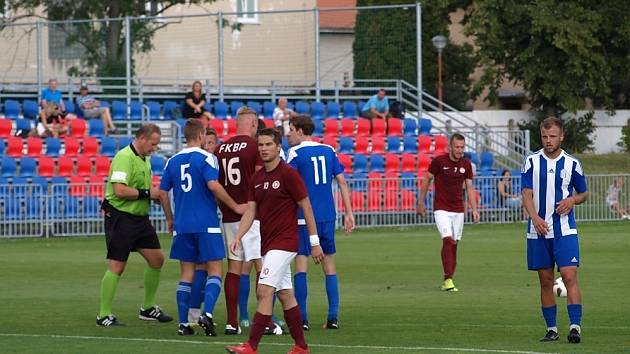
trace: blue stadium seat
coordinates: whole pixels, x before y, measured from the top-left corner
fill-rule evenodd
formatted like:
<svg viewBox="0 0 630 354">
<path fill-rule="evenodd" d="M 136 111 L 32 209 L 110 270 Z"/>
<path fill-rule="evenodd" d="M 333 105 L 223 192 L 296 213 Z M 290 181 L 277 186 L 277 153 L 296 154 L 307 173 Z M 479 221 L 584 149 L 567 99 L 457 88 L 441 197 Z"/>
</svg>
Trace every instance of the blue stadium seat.
<svg viewBox="0 0 630 354">
<path fill-rule="evenodd" d="M 144 110 L 143 103 L 139 101 L 131 101 L 130 104 L 130 118 L 128 119 L 135 120 L 142 120 L 143 118 Z"/>
<path fill-rule="evenodd" d="M 0 156 L 4 155 L 6 149 L 6 145 L 5 140 L 0 138 Z"/>
<path fill-rule="evenodd" d="M 49 137 L 45 139 L 46 150 L 46 154 L 47 156 L 58 157 L 60 153 L 61 145 L 61 141 L 57 138 Z"/>
<path fill-rule="evenodd" d="M 404 189 L 415 191 L 415 186 L 417 179 L 417 177 L 415 173 L 411 172 L 404 172 L 400 174 L 401 184 L 401 188 Z"/>
<path fill-rule="evenodd" d="M 314 125 L 314 129 L 313 136 L 318 136 L 318 137 L 323 135 L 323 129 L 324 129 L 322 120 L 315 120 L 313 121 Z"/>
<path fill-rule="evenodd" d="M 14 177 L 12 180 L 13 189 L 14 193 L 15 196 L 21 198 L 28 196 L 29 189 L 30 187 L 29 182 L 27 177 L 23 176 L 17 176 L 19 177 Z"/>
<path fill-rule="evenodd" d="M 209 112 L 211 113 L 213 109 L 213 105 L 208 101 L 206 103 L 205 101 L 204 107 L 203 105 L 205 111 Z"/>
<path fill-rule="evenodd" d="M 255 101 L 248 101 L 247 104 L 248 107 L 255 111 L 257 116 L 261 115 L 262 111 L 261 104 Z"/>
<path fill-rule="evenodd" d="M 276 106 L 277 105 L 273 102 L 269 101 L 265 101 L 263 104 L 263 117 L 266 119 L 272 118 L 273 116 L 273 112 Z"/>
<path fill-rule="evenodd" d="M 20 160 L 20 171 L 19 175 L 22 177 L 32 177 L 36 174 L 36 170 L 37 166 L 36 160 L 30 157 L 22 157 Z"/>
<path fill-rule="evenodd" d="M 282 149 L 286 152 L 288 151 L 290 147 L 288 142 L 288 138 L 286 137 L 282 137 L 281 146 L 282 144 Z"/>
<path fill-rule="evenodd" d="M 163 110 L 163 115 L 164 119 L 169 120 L 175 119 L 174 118 L 174 110 L 177 109 L 179 110 L 178 106 L 177 108 L 177 103 L 174 101 L 166 100 L 168 101 L 164 101 L 163 106 L 164 112 Z"/>
<path fill-rule="evenodd" d="M 20 114 L 20 104 L 18 101 L 14 100 L 6 100 L 4 103 L 4 115 L 8 118 L 13 119 L 17 119 Z"/>
<path fill-rule="evenodd" d="M 103 137 L 104 135 L 104 127 L 103 123 L 101 119 L 91 119 L 88 121 L 89 127 L 88 131 L 90 136 L 99 137 Z"/>
<path fill-rule="evenodd" d="M 127 118 L 127 106 L 126 102 L 116 100 L 112 102 L 111 112 L 113 121 L 114 120 L 126 120 Z"/>
<path fill-rule="evenodd" d="M 100 154 L 104 156 L 110 157 L 114 156 L 117 150 L 116 145 L 116 140 L 113 138 L 108 136 L 104 136 L 101 140 L 101 150 Z"/>
<path fill-rule="evenodd" d="M 63 202 L 64 218 L 76 218 L 80 216 L 80 210 L 79 199 L 75 197 L 71 196 L 65 196 L 62 200 Z"/>
<path fill-rule="evenodd" d="M 228 107 L 227 103 L 219 101 L 218 101 L 214 103 L 214 114 L 215 118 L 222 119 L 227 119 L 228 113 Z"/>
<path fill-rule="evenodd" d="M 77 114 L 76 109 L 76 107 L 74 102 L 70 100 L 64 100 L 64 104 L 66 112 L 69 113 Z"/>
<path fill-rule="evenodd" d="M 414 136 L 405 136 L 403 139 L 403 152 L 406 153 L 416 153 L 418 152 L 417 145 L 417 138 Z"/>
<path fill-rule="evenodd" d="M 365 155 L 361 154 L 356 154 L 354 155 L 353 164 L 353 170 L 355 175 L 359 173 L 366 173 L 367 171 L 367 159 Z"/>
<path fill-rule="evenodd" d="M 43 218 L 42 207 L 41 209 L 42 203 L 42 199 L 40 198 L 28 198 L 25 200 L 25 204 L 26 218 L 29 219 L 34 220 Z"/>
<path fill-rule="evenodd" d="M 313 102 L 311 105 L 311 115 L 312 119 L 316 120 L 320 120 L 324 118 L 324 113 L 325 107 L 323 103 L 319 102 Z"/>
<path fill-rule="evenodd" d="M 371 155 L 370 160 L 370 172 L 378 172 L 383 173 L 385 170 L 385 164 L 384 157 L 381 155 L 375 154 L 377 155 Z"/>
<path fill-rule="evenodd" d="M 392 153 L 399 153 L 401 141 L 400 142 L 400 137 L 393 136 L 389 136 L 388 138 L 387 136 L 387 152 Z"/>
<path fill-rule="evenodd" d="M 32 129 L 31 120 L 27 119 L 16 118 L 15 123 L 16 127 L 15 128 L 16 132 L 20 132 L 20 130 L 23 134 L 24 132 L 28 132 Z"/>
<path fill-rule="evenodd" d="M 355 118 L 358 116 L 357 113 L 357 105 L 352 101 L 344 101 L 343 104 L 343 117 L 346 118 Z"/>
<path fill-rule="evenodd" d="M 39 115 L 39 106 L 36 100 L 24 100 L 22 103 L 23 114 L 25 118 L 33 120 L 37 120 Z"/>
<path fill-rule="evenodd" d="M 471 152 L 470 151 L 469 158 L 471 161 L 473 163 L 478 166 L 479 166 L 479 162 L 478 155 L 475 151 Z"/>
<path fill-rule="evenodd" d="M 16 174 L 17 166 L 16 162 L 14 158 L 6 156 L 2 158 L 2 164 L 0 170 L 0 176 L 5 177 L 11 177 L 15 175 Z"/>
<path fill-rule="evenodd" d="M 155 155 L 151 155 L 151 166 L 152 174 L 157 176 L 161 176 L 163 171 L 166 160 L 163 156 L 157 155 L 153 154 Z"/>
<path fill-rule="evenodd" d="M 120 137 L 118 141 L 118 150 L 120 150 L 128 146 L 134 140 L 132 139 L 134 138 L 130 137 L 122 136 L 124 137 Z"/>
<path fill-rule="evenodd" d="M 101 216 L 100 207 L 100 199 L 94 196 L 88 196 L 83 198 L 82 202 L 83 208 L 83 215 L 88 218 L 97 218 Z"/>
<path fill-rule="evenodd" d="M 327 103 L 327 112 L 326 116 L 329 118 L 339 118 L 340 112 L 340 104 L 334 101 L 330 101 L 328 102 Z"/>
<path fill-rule="evenodd" d="M 483 152 L 481 153 L 480 164 L 480 169 L 484 171 L 493 169 L 493 154 L 490 152 Z"/>
<path fill-rule="evenodd" d="M 20 218 L 21 204 L 21 199 L 19 198 L 7 198 L 7 199 L 4 206 L 4 218 L 7 220 L 13 220 L 18 219 Z"/>
<path fill-rule="evenodd" d="M 352 137 L 341 136 L 339 140 L 339 151 L 340 153 L 349 154 L 353 154 L 354 152 L 354 141 Z"/>
<path fill-rule="evenodd" d="M 296 113 L 301 114 L 309 114 L 310 112 L 310 106 L 308 102 L 301 101 L 297 101 L 299 102 L 296 102 L 295 109 Z"/>
<path fill-rule="evenodd" d="M 48 189 L 48 182 L 47 178 L 39 176 L 34 176 L 31 181 L 34 187 L 38 187 L 40 188 L 35 188 L 33 189 L 34 195 L 38 196 L 41 195 L 47 195 Z"/>
<path fill-rule="evenodd" d="M 422 118 L 419 121 L 419 135 L 431 135 L 432 123 L 430 119 Z"/>
<path fill-rule="evenodd" d="M 404 119 L 403 124 L 404 128 L 404 135 L 407 136 L 417 136 L 417 123 L 416 119 L 412 119 L 406 118 L 408 119 Z"/>
<path fill-rule="evenodd" d="M 363 172 L 357 172 L 355 171 L 348 181 L 351 190 L 361 191 L 366 192 L 367 190 L 367 177 L 368 179 L 367 173 Z"/>
<path fill-rule="evenodd" d="M 232 117 L 236 117 L 237 112 L 240 107 L 244 106 L 244 103 L 241 101 L 234 100 L 236 101 L 231 101 L 230 106 L 230 112 Z"/>
</svg>

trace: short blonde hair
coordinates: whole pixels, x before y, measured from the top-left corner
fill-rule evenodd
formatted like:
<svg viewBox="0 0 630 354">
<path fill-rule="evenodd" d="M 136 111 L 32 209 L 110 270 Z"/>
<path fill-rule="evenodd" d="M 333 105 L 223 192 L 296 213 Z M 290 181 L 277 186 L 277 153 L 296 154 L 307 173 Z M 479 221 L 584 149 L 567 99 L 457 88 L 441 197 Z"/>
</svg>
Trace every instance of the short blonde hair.
<svg viewBox="0 0 630 354">
<path fill-rule="evenodd" d="M 247 115 L 251 114 L 252 115 L 257 116 L 257 112 L 251 108 L 247 106 L 241 106 L 237 111 L 237 117 L 244 116 L 242 115 Z"/>
</svg>

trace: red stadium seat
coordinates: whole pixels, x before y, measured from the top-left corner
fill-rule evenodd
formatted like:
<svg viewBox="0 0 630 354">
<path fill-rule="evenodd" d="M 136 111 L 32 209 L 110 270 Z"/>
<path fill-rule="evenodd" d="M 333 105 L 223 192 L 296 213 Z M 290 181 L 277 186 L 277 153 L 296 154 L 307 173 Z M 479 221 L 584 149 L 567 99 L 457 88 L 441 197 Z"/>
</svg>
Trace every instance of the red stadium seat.
<svg viewBox="0 0 630 354">
<path fill-rule="evenodd" d="M 211 128 L 212 127 L 217 133 L 218 137 L 221 137 L 224 133 L 224 121 L 220 119 L 214 119 L 210 121 Z"/>
<path fill-rule="evenodd" d="M 331 146 L 336 150 L 338 145 L 337 138 L 336 136 L 326 135 L 324 135 L 322 143 L 326 145 L 330 145 Z"/>
<path fill-rule="evenodd" d="M 18 158 L 22 156 L 23 152 L 23 142 L 22 138 L 18 137 L 9 137 L 7 140 L 7 146 L 4 154 L 10 157 Z"/>
<path fill-rule="evenodd" d="M 402 155 L 402 166 L 401 171 L 404 172 L 415 172 L 416 170 L 416 157 L 414 154 L 406 153 Z"/>
<path fill-rule="evenodd" d="M 379 190 L 379 191 L 383 190 L 383 174 L 376 172 L 372 172 L 368 173 L 368 190 Z"/>
<path fill-rule="evenodd" d="M 27 145 L 27 156 L 32 157 L 37 157 L 41 155 L 42 154 L 43 146 L 43 142 L 41 138 L 37 137 L 28 137 L 26 141 Z"/>
<path fill-rule="evenodd" d="M 69 194 L 70 196 L 79 197 L 83 197 L 87 195 L 86 181 L 85 177 L 83 177 L 74 175 L 69 178 Z"/>
<path fill-rule="evenodd" d="M 389 118 L 387 121 L 387 135 L 390 136 L 402 136 L 402 120 L 401 120 L 397 118 Z"/>
<path fill-rule="evenodd" d="M 312 136 L 311 139 L 311 141 L 318 143 L 321 143 L 321 138 L 316 136 Z"/>
<path fill-rule="evenodd" d="M 99 143 L 96 137 L 88 136 L 90 137 L 85 137 L 83 141 L 83 150 L 82 155 L 90 157 L 94 157 L 94 156 L 98 155 L 99 145 Z"/>
<path fill-rule="evenodd" d="M 161 179 L 161 176 L 155 175 L 153 175 L 152 178 L 152 186 L 155 187 L 159 187 Z"/>
<path fill-rule="evenodd" d="M 399 179 L 400 177 L 398 172 L 394 172 L 390 171 L 391 172 L 386 172 L 385 177 L 385 190 L 398 190 L 399 188 Z"/>
<path fill-rule="evenodd" d="M 354 136 L 355 125 L 355 121 L 351 119 L 342 119 L 341 122 L 341 135 L 344 136 Z"/>
<path fill-rule="evenodd" d="M 368 152 L 369 141 L 367 136 L 356 136 L 355 143 L 355 153 L 360 154 L 367 154 Z"/>
<path fill-rule="evenodd" d="M 386 128 L 385 124 L 385 120 L 381 119 L 372 119 L 372 136 L 385 136 L 385 128 Z"/>
<path fill-rule="evenodd" d="M 88 191 L 88 195 L 100 198 L 103 198 L 105 193 L 105 179 L 103 176 L 95 175 L 91 175 L 88 180 L 89 186 Z"/>
<path fill-rule="evenodd" d="M 363 118 L 359 118 L 357 121 L 357 136 L 369 136 L 370 134 L 370 120 Z"/>
<path fill-rule="evenodd" d="M 101 177 L 105 177 L 109 175 L 110 164 L 110 160 L 109 157 L 103 156 L 97 156 L 95 160 L 95 175 Z"/>
<path fill-rule="evenodd" d="M 427 155 L 422 154 L 418 156 L 418 171 L 422 171 L 426 172 L 428 169 L 431 162 L 431 158 Z"/>
<path fill-rule="evenodd" d="M 48 156 L 40 156 L 38 160 L 38 175 L 42 177 L 53 177 L 54 175 L 54 171 L 55 167 L 53 158 Z"/>
<path fill-rule="evenodd" d="M 378 211 L 382 210 L 382 191 L 380 190 L 369 190 L 367 193 L 367 210 L 370 211 Z"/>
<path fill-rule="evenodd" d="M 416 207 L 416 197 L 414 192 L 410 190 L 406 189 L 404 189 L 400 191 L 400 199 L 401 209 L 404 211 L 414 211 Z"/>
<path fill-rule="evenodd" d="M 348 174 L 352 173 L 352 157 L 349 155 L 338 153 L 337 156 L 340 162 L 344 167 L 344 172 Z"/>
<path fill-rule="evenodd" d="M 354 212 L 358 212 L 365 211 L 365 193 L 360 191 L 351 191 L 351 203 L 353 211 Z"/>
<path fill-rule="evenodd" d="M 86 156 L 82 156 L 78 158 L 77 163 L 77 170 L 76 175 L 83 177 L 88 177 L 92 175 L 92 163 L 90 158 Z"/>
<path fill-rule="evenodd" d="M 73 119 L 69 121 L 70 129 L 70 133 L 72 137 L 78 138 L 82 138 L 86 135 L 87 125 L 85 120 L 81 119 Z"/>
<path fill-rule="evenodd" d="M 437 156 L 446 153 L 446 149 L 448 142 L 448 138 L 444 135 L 434 135 L 434 143 L 435 143 L 433 156 Z"/>
<path fill-rule="evenodd" d="M 65 137 L 64 140 L 65 152 L 64 156 L 75 157 L 79 155 L 80 146 L 80 143 L 78 139 L 73 137 Z"/>
<path fill-rule="evenodd" d="M 384 154 L 385 152 L 385 141 L 384 136 L 380 135 L 382 136 L 372 136 L 372 146 L 371 153 L 374 154 Z"/>
<path fill-rule="evenodd" d="M 234 119 L 228 119 L 227 121 L 226 119 L 227 125 L 227 130 L 226 135 L 230 137 L 234 136 L 236 133 L 236 120 Z"/>
<path fill-rule="evenodd" d="M 418 153 L 421 154 L 427 154 L 427 156 L 430 152 L 431 144 L 431 137 L 426 135 L 420 135 L 418 138 Z"/>
<path fill-rule="evenodd" d="M 397 189 L 393 189 L 385 191 L 384 208 L 387 211 L 394 211 L 399 210 L 398 202 L 399 198 L 399 193 L 401 192 Z"/>
<path fill-rule="evenodd" d="M 11 136 L 12 126 L 12 121 L 9 119 L 2 119 L 4 118 L 0 119 L 0 138 L 5 138 L 5 139 Z"/>
<path fill-rule="evenodd" d="M 390 153 L 389 153 L 385 155 L 385 171 L 388 172 L 394 172 L 398 173 L 400 169 L 400 160 L 399 155 Z"/>
<path fill-rule="evenodd" d="M 264 123 L 266 128 L 271 128 L 275 127 L 275 123 L 273 119 L 264 119 Z"/>
<path fill-rule="evenodd" d="M 72 159 L 72 158 L 65 156 L 60 156 L 58 159 L 57 164 L 58 170 L 57 175 L 63 177 L 70 177 L 74 175 L 74 163 Z"/>
<path fill-rule="evenodd" d="M 323 123 L 324 123 L 324 136 L 332 136 L 336 137 L 338 134 L 339 127 L 337 119 L 325 119 Z"/>
</svg>

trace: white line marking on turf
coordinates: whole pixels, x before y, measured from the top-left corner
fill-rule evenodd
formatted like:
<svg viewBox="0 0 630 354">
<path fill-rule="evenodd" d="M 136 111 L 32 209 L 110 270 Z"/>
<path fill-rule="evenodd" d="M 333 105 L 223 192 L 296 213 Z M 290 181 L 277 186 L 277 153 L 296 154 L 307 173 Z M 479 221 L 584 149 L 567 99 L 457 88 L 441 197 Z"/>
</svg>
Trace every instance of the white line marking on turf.
<svg viewBox="0 0 630 354">
<path fill-rule="evenodd" d="M 356 345 L 309 344 L 310 347 L 345 349 L 379 350 L 402 351 L 440 351 L 496 353 L 523 354 L 557 354 L 559 353 L 512 350 L 474 348 L 429 347 L 415 346 L 411 347 L 397 346 L 378 346 Z M 0 333 L 0 337 L 29 337 L 48 338 L 69 339 L 92 340 L 126 341 L 139 342 L 150 342 L 165 343 L 188 344 L 206 345 L 210 344 L 219 345 L 227 345 L 234 344 L 234 342 L 208 341 L 183 340 L 173 339 L 145 338 L 111 337 L 87 336 L 77 336 L 46 334 L 31 334 L 9 333 Z M 289 344 L 281 343 L 275 343 L 264 343 L 265 346 L 286 346 Z"/>
</svg>

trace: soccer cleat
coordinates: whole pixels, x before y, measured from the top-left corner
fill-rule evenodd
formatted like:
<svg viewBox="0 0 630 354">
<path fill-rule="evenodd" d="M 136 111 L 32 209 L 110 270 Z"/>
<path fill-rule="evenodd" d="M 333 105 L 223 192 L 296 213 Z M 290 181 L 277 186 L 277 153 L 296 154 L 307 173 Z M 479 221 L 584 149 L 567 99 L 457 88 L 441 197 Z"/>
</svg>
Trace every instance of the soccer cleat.
<svg viewBox="0 0 630 354">
<path fill-rule="evenodd" d="M 331 319 L 329 319 L 324 326 L 325 329 L 339 329 L 338 320 L 335 318 Z"/>
<path fill-rule="evenodd" d="M 150 308 L 146 309 L 141 308 L 139 314 L 139 319 L 147 321 L 170 322 L 174 319 L 162 311 L 160 307 L 156 305 Z"/>
<path fill-rule="evenodd" d="M 286 353 L 289 354 L 309 354 L 309 352 L 308 348 L 302 348 L 296 344 Z"/>
<path fill-rule="evenodd" d="M 122 323 L 112 314 L 101 318 L 97 316 L 96 321 L 96 325 L 99 326 L 107 327 L 112 326 L 124 326 L 126 325 Z"/>
<path fill-rule="evenodd" d="M 196 325 L 197 323 L 197 321 L 201 315 L 201 312 L 199 308 L 189 308 L 188 319 L 188 323 L 191 325 Z"/>
<path fill-rule="evenodd" d="M 216 326 L 214 322 L 213 323 L 213 318 L 206 315 L 207 314 L 202 314 L 199 319 L 198 322 L 199 326 L 204 329 L 205 335 L 208 336 L 217 336 L 215 328 Z"/>
<path fill-rule="evenodd" d="M 579 329 L 575 327 L 571 328 L 567 337 L 568 342 L 571 343 L 580 343 L 581 339 L 581 337 Z"/>
<path fill-rule="evenodd" d="M 265 330 L 264 335 L 283 335 L 285 331 L 283 329 L 279 324 L 274 322 L 273 325 L 273 327 L 266 327 Z"/>
<path fill-rule="evenodd" d="M 242 333 L 241 329 L 240 327 L 236 328 L 228 324 L 225 327 L 225 335 L 238 335 Z"/>
<path fill-rule="evenodd" d="M 449 278 L 449 279 L 444 280 L 443 284 L 441 286 L 441 290 L 444 291 L 453 292 L 457 292 L 458 290 L 455 286 L 453 280 Z"/>
<path fill-rule="evenodd" d="M 557 341 L 559 338 L 559 336 L 557 332 L 551 329 L 547 331 L 546 335 L 542 338 L 541 337 L 540 342 L 546 342 Z"/>
<path fill-rule="evenodd" d="M 309 321 L 305 320 L 304 322 L 303 320 L 303 329 L 304 331 L 308 331 L 310 330 L 310 326 Z"/>
<path fill-rule="evenodd" d="M 248 341 L 239 345 L 235 346 L 226 346 L 225 349 L 226 349 L 228 353 L 235 354 L 257 354 L 257 353 L 256 349 L 252 348 Z"/>
<path fill-rule="evenodd" d="M 242 319 L 240 322 L 240 327 L 243 328 L 249 328 L 250 326 L 250 321 L 247 319 Z"/>
<path fill-rule="evenodd" d="M 185 336 L 188 335 L 194 335 L 195 333 L 191 326 L 189 325 L 179 324 L 178 331 L 177 331 L 179 335 Z"/>
</svg>

